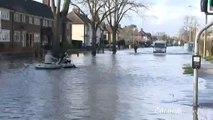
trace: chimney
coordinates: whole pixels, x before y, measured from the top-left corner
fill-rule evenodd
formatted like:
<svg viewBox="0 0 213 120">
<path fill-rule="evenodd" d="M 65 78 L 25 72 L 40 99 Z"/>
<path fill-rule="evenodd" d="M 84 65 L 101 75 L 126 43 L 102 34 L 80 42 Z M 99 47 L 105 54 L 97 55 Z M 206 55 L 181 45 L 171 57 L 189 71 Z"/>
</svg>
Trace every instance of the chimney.
<svg viewBox="0 0 213 120">
<path fill-rule="evenodd" d="M 43 0 L 43 4 L 44 4 L 50 7 L 50 0 Z"/>
</svg>

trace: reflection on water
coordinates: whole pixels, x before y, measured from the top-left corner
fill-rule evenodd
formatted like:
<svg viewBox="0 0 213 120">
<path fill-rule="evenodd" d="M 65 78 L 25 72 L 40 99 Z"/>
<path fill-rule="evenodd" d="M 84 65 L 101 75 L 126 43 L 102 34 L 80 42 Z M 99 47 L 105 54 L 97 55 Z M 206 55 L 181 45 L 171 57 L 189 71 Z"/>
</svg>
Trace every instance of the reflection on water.
<svg viewBox="0 0 213 120">
<path fill-rule="evenodd" d="M 174 120 L 185 120 L 193 119 L 191 103 L 192 99 L 192 76 L 186 76 L 182 74 L 182 65 L 185 64 L 187 59 L 191 63 L 191 55 L 175 55 L 155 56 L 152 54 L 139 54 L 137 55 L 131 54 L 135 51 L 126 50 L 118 52 L 118 55 L 112 55 L 108 51 L 104 54 L 99 54 L 95 57 L 90 56 L 90 54 L 76 56 L 76 55 L 71 56 L 73 61 L 78 67 L 77 69 L 43 70 L 36 70 L 34 66 L 35 61 L 31 59 L 25 60 L 1 60 L 0 87 L 0 119 L 31 120 L 115 120 L 163 119 Z M 143 49 L 138 49 L 138 52 L 149 52 L 149 50 Z M 182 50 L 179 48 L 175 48 L 174 50 Z M 181 111 L 174 113 L 178 110 L 182 110 Z M 169 50 L 173 53 L 173 49 Z"/>
</svg>

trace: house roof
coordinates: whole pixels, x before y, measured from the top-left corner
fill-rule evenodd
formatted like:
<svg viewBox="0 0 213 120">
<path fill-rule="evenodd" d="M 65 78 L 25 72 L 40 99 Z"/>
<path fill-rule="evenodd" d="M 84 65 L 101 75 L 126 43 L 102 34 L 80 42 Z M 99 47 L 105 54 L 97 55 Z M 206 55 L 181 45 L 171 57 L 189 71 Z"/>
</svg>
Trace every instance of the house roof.
<svg viewBox="0 0 213 120">
<path fill-rule="evenodd" d="M 88 24 L 90 22 L 89 18 L 85 15 L 84 15 L 77 11 L 74 10 L 68 14 L 67 18 L 71 20 L 73 22 L 71 23 L 78 24 Z"/>
<path fill-rule="evenodd" d="M 142 28 L 140 31 L 140 33 L 142 36 L 146 36 L 147 33 L 145 31 L 144 32 Z"/>
<path fill-rule="evenodd" d="M 68 22 L 72 23 L 72 22 L 69 18 L 65 18 L 65 21 Z"/>
<path fill-rule="evenodd" d="M 19 12 L 33 15 L 43 17 L 49 18 L 53 19 L 54 18 L 53 16 L 53 12 L 52 14 L 51 8 L 44 4 L 31 0 L 0 0 L 0 6 L 1 8 L 5 8 Z"/>
</svg>

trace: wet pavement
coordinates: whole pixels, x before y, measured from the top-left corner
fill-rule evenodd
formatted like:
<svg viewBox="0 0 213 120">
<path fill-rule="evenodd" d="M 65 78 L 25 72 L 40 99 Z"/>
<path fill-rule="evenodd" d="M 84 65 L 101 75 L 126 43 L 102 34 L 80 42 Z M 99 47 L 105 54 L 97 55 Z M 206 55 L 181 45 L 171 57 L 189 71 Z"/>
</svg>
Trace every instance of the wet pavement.
<svg viewBox="0 0 213 120">
<path fill-rule="evenodd" d="M 106 51 L 105 54 L 98 54 L 95 58 L 88 54 L 82 54 L 78 57 L 75 55 L 72 56 L 73 62 L 79 67 L 76 69 L 44 70 L 36 70 L 34 67 L 36 61 L 32 59 L 25 60 L 21 59 L 16 60 L 1 59 L 0 66 L 0 120 L 82 120 L 193 120 L 192 105 L 192 100 L 193 76 L 189 75 L 183 75 L 182 68 L 184 64 L 191 64 L 191 55 L 185 52 L 182 47 L 169 47 L 166 54 L 152 54 L 152 48 L 147 48 L 139 49 L 137 54 L 133 53 L 133 49 L 129 50 L 118 51 L 118 55 L 112 55 L 111 52 Z M 210 79 L 199 78 L 199 94 L 201 107 L 198 114 L 200 120 L 212 120 L 213 112 L 212 113 L 213 103 L 212 91 L 213 87 L 207 87 L 212 83 Z"/>
</svg>

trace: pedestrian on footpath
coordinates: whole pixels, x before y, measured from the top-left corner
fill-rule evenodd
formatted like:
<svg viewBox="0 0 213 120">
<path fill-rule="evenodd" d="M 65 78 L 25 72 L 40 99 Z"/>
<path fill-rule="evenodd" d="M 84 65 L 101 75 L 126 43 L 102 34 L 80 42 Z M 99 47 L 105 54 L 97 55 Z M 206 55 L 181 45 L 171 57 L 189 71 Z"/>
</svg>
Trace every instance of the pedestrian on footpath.
<svg viewBox="0 0 213 120">
<path fill-rule="evenodd" d="M 138 45 L 136 41 L 134 44 L 134 49 L 135 53 L 137 53 Z"/>
</svg>

